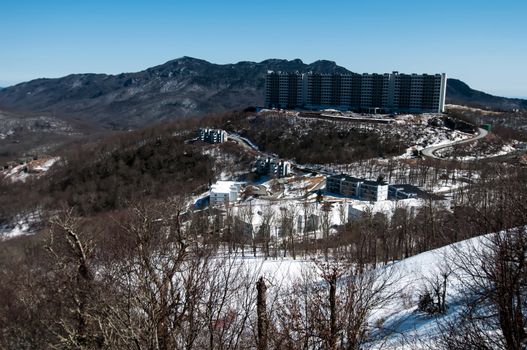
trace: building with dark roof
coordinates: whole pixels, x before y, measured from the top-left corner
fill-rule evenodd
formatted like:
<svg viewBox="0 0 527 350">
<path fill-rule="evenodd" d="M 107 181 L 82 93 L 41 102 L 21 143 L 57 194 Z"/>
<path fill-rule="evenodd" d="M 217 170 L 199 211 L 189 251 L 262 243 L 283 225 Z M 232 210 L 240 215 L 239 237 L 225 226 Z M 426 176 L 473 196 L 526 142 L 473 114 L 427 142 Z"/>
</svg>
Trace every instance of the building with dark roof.
<svg viewBox="0 0 527 350">
<path fill-rule="evenodd" d="M 268 158 L 259 157 L 256 161 L 256 173 L 263 175 L 270 175 L 268 176 L 279 178 L 288 176 L 291 170 L 291 164 L 287 161 L 266 157 Z"/>
<path fill-rule="evenodd" d="M 417 194 L 411 187 L 403 185 L 390 185 L 388 189 L 388 194 L 390 199 L 393 199 L 398 200 L 403 199 L 416 198 Z"/>
<path fill-rule="evenodd" d="M 295 72 L 280 72 L 268 71 L 266 81 L 266 90 L 265 103 L 266 107 L 271 108 L 293 109 L 303 104 L 303 98 L 304 94 L 303 89 L 303 79 L 302 74 Z"/>
<path fill-rule="evenodd" d="M 342 110 L 397 112 L 431 112 L 438 113 L 444 111 L 447 78 L 445 73 L 439 74 L 402 74 L 398 72 L 379 74 L 359 74 L 355 73 L 343 74 L 324 74 L 310 72 L 306 74 L 268 71 L 267 75 L 265 103 L 266 108 L 281 108 L 292 109 L 296 108 L 313 109 L 325 109 L 330 108 Z"/>
</svg>

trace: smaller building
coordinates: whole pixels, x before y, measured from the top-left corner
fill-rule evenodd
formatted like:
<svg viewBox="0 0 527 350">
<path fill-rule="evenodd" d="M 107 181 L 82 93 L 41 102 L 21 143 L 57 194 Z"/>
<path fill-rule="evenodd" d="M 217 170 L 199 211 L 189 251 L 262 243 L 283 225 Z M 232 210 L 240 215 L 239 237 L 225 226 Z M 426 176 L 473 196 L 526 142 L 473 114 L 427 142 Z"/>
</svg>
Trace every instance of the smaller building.
<svg viewBox="0 0 527 350">
<path fill-rule="evenodd" d="M 340 194 L 341 188 L 341 183 L 345 178 L 346 176 L 342 174 L 343 175 L 338 175 L 330 176 L 326 178 L 326 191 L 327 193 L 331 193 Z"/>
<path fill-rule="evenodd" d="M 291 166 L 289 162 L 282 160 L 270 158 L 265 158 L 259 157 L 256 161 L 256 172 L 261 175 L 270 175 L 268 176 L 279 178 L 288 176 L 291 170 Z"/>
<path fill-rule="evenodd" d="M 250 196 L 258 198 L 259 197 L 264 197 L 269 195 L 270 193 L 266 186 L 262 185 L 247 185 L 242 192 L 242 199 L 245 195 L 245 197 L 250 197 Z"/>
<path fill-rule="evenodd" d="M 361 199 L 371 201 L 380 201 L 388 199 L 388 184 L 382 182 L 374 181 L 363 181 L 360 186 L 360 195 Z"/>
<path fill-rule="evenodd" d="M 237 201 L 243 183 L 239 182 L 231 181 L 219 181 L 211 186 L 210 191 L 210 205 L 213 206 L 225 205 L 233 203 Z"/>
<path fill-rule="evenodd" d="M 369 201 L 377 201 L 386 200 L 388 197 L 388 184 L 381 181 L 371 181 L 357 178 L 343 174 L 326 177 L 326 192 Z"/>
<path fill-rule="evenodd" d="M 198 132 L 198 137 L 200 141 L 211 143 L 222 143 L 227 141 L 227 135 L 226 131 L 219 129 L 200 128 Z"/>
<path fill-rule="evenodd" d="M 388 195 L 390 199 L 400 200 L 403 199 L 416 198 L 417 194 L 415 190 L 413 190 L 411 186 L 403 185 L 389 185 L 388 190 Z"/>
</svg>

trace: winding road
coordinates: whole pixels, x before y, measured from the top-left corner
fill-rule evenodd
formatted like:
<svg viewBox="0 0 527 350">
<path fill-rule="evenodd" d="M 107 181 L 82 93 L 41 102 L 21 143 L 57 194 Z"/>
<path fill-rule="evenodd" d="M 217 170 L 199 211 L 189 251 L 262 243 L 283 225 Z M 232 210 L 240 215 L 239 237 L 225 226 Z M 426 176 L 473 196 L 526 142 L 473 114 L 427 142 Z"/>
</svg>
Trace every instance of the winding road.
<svg viewBox="0 0 527 350">
<path fill-rule="evenodd" d="M 227 135 L 228 139 L 234 141 L 240 145 L 241 147 L 261 153 L 263 153 L 258 148 L 258 147 L 248 140 L 248 139 L 241 136 L 240 135 L 228 132 Z"/>
<path fill-rule="evenodd" d="M 425 148 L 421 151 L 422 155 L 428 157 L 436 159 L 445 160 L 434 153 L 440 150 L 461 144 L 473 142 L 477 140 L 481 139 L 487 136 L 488 131 L 482 128 L 478 128 L 478 132 L 477 132 L 476 136 L 472 137 L 473 138 L 453 142 L 451 143 L 435 146 Z"/>
<path fill-rule="evenodd" d="M 421 152 L 422 155 L 426 157 L 442 160 L 446 160 L 440 157 L 435 154 L 437 151 L 457 145 L 462 144 L 473 142 L 483 138 L 488 135 L 488 131 L 482 128 L 478 128 L 478 130 L 474 137 L 445 144 L 424 148 Z M 228 138 L 235 141 L 244 148 L 255 151 L 259 153 L 263 156 L 272 157 L 270 158 L 277 156 L 273 154 L 268 154 L 259 150 L 260 149 L 247 139 L 236 134 L 228 133 Z M 295 163 L 294 166 L 298 167 Z"/>
</svg>

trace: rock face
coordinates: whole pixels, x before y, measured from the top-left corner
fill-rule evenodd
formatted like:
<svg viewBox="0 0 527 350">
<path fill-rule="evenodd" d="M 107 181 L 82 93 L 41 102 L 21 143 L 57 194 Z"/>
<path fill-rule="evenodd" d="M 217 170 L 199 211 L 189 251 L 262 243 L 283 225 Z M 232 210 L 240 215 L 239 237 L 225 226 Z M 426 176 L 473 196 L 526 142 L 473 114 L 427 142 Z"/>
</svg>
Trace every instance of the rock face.
<svg viewBox="0 0 527 350">
<path fill-rule="evenodd" d="M 322 60 L 307 65 L 298 59 L 292 60 L 271 59 L 260 62 L 241 62 L 234 64 L 220 65 L 189 57 L 183 57 L 140 72 L 115 75 L 95 74 L 75 74 L 56 79 L 37 79 L 0 90 L 0 109 L 27 112 L 49 113 L 55 116 L 75 118 L 101 126 L 119 129 L 132 128 L 179 117 L 197 115 L 204 113 L 262 105 L 264 101 L 265 75 L 268 70 L 330 73 L 335 72 L 348 73 L 348 69 L 338 66 L 335 62 Z M 464 89 L 459 87 L 458 81 L 450 78 L 447 96 L 456 97 L 452 102 L 461 103 L 465 101 L 480 103 L 482 99 L 474 98 L 470 88 Z M 481 93 L 484 99 L 491 95 Z M 451 82 L 457 83 L 454 87 L 450 86 Z"/>
</svg>

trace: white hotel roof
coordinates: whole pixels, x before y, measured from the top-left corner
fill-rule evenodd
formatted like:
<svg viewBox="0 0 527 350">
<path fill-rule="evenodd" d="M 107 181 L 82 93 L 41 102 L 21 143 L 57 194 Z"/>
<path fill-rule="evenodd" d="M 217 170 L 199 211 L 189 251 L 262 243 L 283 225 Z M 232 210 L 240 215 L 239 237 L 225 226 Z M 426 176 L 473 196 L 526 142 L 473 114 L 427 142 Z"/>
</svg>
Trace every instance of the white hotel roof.
<svg viewBox="0 0 527 350">
<path fill-rule="evenodd" d="M 211 191 L 217 193 L 230 193 L 231 191 L 231 187 L 235 185 L 239 185 L 243 184 L 241 182 L 229 181 L 219 181 L 217 182 L 211 186 Z"/>
</svg>

